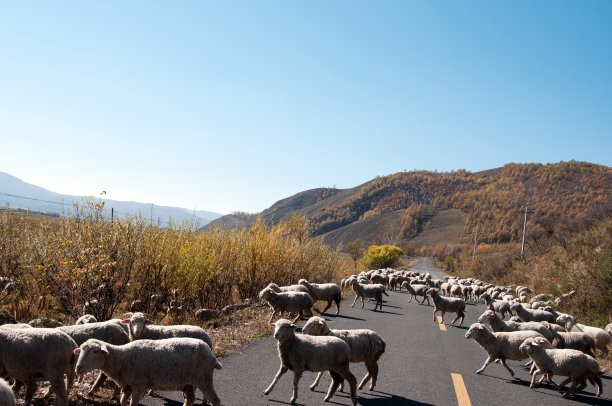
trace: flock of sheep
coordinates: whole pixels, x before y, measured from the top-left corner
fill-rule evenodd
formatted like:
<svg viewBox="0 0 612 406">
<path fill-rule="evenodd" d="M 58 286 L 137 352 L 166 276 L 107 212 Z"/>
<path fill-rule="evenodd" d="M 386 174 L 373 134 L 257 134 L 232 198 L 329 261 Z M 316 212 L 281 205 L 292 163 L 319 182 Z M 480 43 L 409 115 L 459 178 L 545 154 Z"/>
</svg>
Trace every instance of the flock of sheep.
<svg viewBox="0 0 612 406">
<path fill-rule="evenodd" d="M 532 359 L 532 388 L 538 375 L 560 388 L 572 382 L 564 397 L 586 388 L 587 380 L 597 387 L 597 397 L 602 393 L 601 369 L 594 356 L 606 357 L 612 333 L 612 323 L 605 330 L 580 324 L 571 315 L 555 313 L 545 295 L 535 295 L 528 301 L 531 290 L 520 286 L 513 289 L 476 280 L 451 277 L 435 280 L 427 273 L 381 269 L 361 273 L 342 280 L 341 286 L 331 283 L 311 283 L 303 279 L 294 285 L 281 286 L 271 283 L 259 293 L 259 299 L 267 301 L 272 311 L 269 322 L 285 313 L 297 315 L 292 321 L 280 317 L 274 324 L 274 337 L 278 342 L 280 369 L 263 394 L 269 394 L 281 376 L 290 369 L 294 372 L 292 404 L 297 400 L 299 381 L 304 371 L 319 372 L 310 389 L 314 390 L 326 370 L 333 380 L 324 400 L 328 401 L 348 381 L 352 403 L 357 405 L 356 392 L 370 382 L 369 389 L 373 390 L 377 382 L 379 360 L 387 348 L 384 338 L 370 329 L 330 330 L 325 320 L 311 314 L 326 312 L 335 302 L 337 315 L 340 311 L 342 289 L 351 288 L 355 294 L 353 307 L 360 297 L 364 308 L 366 299 L 375 301 L 374 310 L 384 307 L 382 298 L 389 291 L 405 289 L 413 298 L 423 297 L 420 303 L 433 299 L 433 319 L 439 311 L 443 322 L 444 313 L 454 313 L 462 325 L 467 301 L 484 301 L 488 308 L 469 329 L 465 337 L 476 341 L 489 354 L 484 364 L 476 373 L 481 373 L 491 362 L 498 361 L 514 376 L 506 360 Z M 143 312 L 133 312 L 125 319 L 115 319 L 99 322 L 89 314 L 81 317 L 75 325 L 52 328 L 37 328 L 21 323 L 0 325 L 0 376 L 14 379 L 12 389 L 0 378 L 0 405 L 15 405 L 15 394 L 25 384 L 25 406 L 30 406 L 40 378 L 51 383 L 45 397 L 54 392 L 56 406 L 68 405 L 68 394 L 76 377 L 97 369 L 98 375 L 87 394 L 94 394 L 109 376 L 115 386 L 122 406 L 137 405 L 140 399 L 155 390 L 182 390 L 185 406 L 191 406 L 195 400 L 195 392 L 198 388 L 212 405 L 219 406 L 221 402 L 213 387 L 213 372 L 222 367 L 212 352 L 213 342 L 203 328 L 187 325 L 156 326 Z M 367 373 L 359 384 L 349 368 L 349 363 L 365 363 Z M 299 335 L 295 321 L 311 315 Z M 567 376 L 566 380 L 558 385 L 553 379 L 554 375 Z M 328 304 L 321 312 L 315 307 L 318 300 Z M 556 305 L 572 296 L 571 292 L 556 300 Z"/>
<path fill-rule="evenodd" d="M 260 292 L 260 299 L 266 300 L 272 309 L 270 321 L 278 314 L 285 312 L 298 314 L 292 322 L 282 318 L 274 324 L 281 366 L 276 376 L 264 394 L 269 394 L 281 376 L 288 370 L 294 370 L 293 395 L 289 403 L 294 404 L 298 394 L 298 383 L 304 371 L 320 372 L 310 389 L 317 385 L 323 371 L 330 371 L 332 383 L 324 400 L 328 401 L 345 379 L 349 382 L 352 403 L 355 404 L 356 380 L 347 367 L 349 362 L 365 362 L 368 373 L 359 386 L 360 390 L 368 379 L 372 378 L 371 390 L 375 386 L 378 369 L 378 360 L 385 350 L 385 341 L 373 330 L 330 330 L 322 318 L 315 316 L 310 318 L 299 335 L 294 332 L 297 327 L 294 323 L 312 310 L 318 311 L 314 306 L 317 300 L 328 301 L 326 311 L 335 300 L 338 314 L 341 289 L 351 287 L 355 294 L 353 307 L 360 297 L 364 308 L 365 299 L 375 300 L 375 310 L 383 306 L 382 296 L 389 290 L 404 289 L 411 295 L 409 302 L 414 298 L 422 297 L 422 304 L 431 297 L 434 305 L 433 320 L 440 311 L 443 324 L 445 312 L 457 314 L 451 325 L 458 321 L 462 325 L 465 315 L 466 301 L 484 301 L 489 309 L 482 314 L 477 322 L 471 325 L 465 337 L 476 341 L 489 355 L 484 364 L 476 373 L 480 374 L 492 362 L 500 362 L 514 378 L 513 370 L 506 364 L 506 360 L 530 359 L 532 379 L 530 387 L 534 388 L 536 376 L 541 375 L 560 390 L 571 381 L 571 386 L 562 396 L 570 396 L 585 388 L 587 380 L 597 387 L 597 396 L 601 396 L 602 384 L 600 376 L 604 373 L 595 357 L 606 357 L 612 334 L 612 324 L 603 329 L 577 323 L 573 316 L 555 312 L 551 305 L 558 306 L 573 296 L 575 292 L 565 294 L 553 301 L 547 301 L 549 295 L 541 294 L 529 298 L 533 292 L 527 287 L 519 286 L 514 288 L 489 284 L 470 278 L 446 277 L 442 280 L 432 279 L 430 274 L 389 269 L 381 269 L 361 273 L 342 280 L 341 287 L 331 283 L 316 284 L 301 280 L 295 285 L 280 287 L 272 283 Z M 552 379 L 554 375 L 566 376 L 566 380 L 559 384 Z"/>
</svg>

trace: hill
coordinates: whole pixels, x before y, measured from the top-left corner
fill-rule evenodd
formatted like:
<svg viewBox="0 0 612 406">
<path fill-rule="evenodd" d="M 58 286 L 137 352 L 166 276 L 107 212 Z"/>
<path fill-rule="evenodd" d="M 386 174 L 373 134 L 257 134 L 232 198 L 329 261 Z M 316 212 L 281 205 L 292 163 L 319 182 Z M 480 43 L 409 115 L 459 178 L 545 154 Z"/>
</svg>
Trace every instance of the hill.
<svg viewBox="0 0 612 406">
<path fill-rule="evenodd" d="M 0 172 L 0 205 L 4 207 L 16 208 L 54 214 L 72 214 L 74 203 L 84 203 L 89 197 L 65 195 L 53 192 L 38 186 L 27 183 L 7 173 Z M 160 206 L 149 203 L 144 203 L 120 201 L 103 199 L 108 216 L 113 208 L 114 215 L 120 217 L 141 215 L 163 224 L 171 220 L 179 222 L 194 220 L 204 225 L 220 217 L 222 214 L 206 211 L 193 211 L 178 207 Z M 95 203 L 102 199 L 94 198 Z"/>
<path fill-rule="evenodd" d="M 583 162 L 570 161 L 551 164 L 508 164 L 503 167 L 472 173 L 462 170 L 444 173 L 425 171 L 402 172 L 377 178 L 351 189 L 335 189 L 325 188 L 308 190 L 279 201 L 259 214 L 235 213 L 212 222 L 209 226 L 238 227 L 252 224 L 258 216 L 271 224 L 295 214 L 302 215 L 311 221 L 314 234 L 321 235 L 330 246 L 344 247 L 348 241 L 360 238 L 367 244 L 393 243 L 400 246 L 453 243 L 470 240 L 478 229 L 479 240 L 494 243 L 518 241 L 522 238 L 525 204 L 529 203 L 527 225 L 530 237 L 536 237 L 571 223 L 584 220 L 598 212 L 604 212 L 612 208 L 612 171 L 609 167 Z"/>
</svg>

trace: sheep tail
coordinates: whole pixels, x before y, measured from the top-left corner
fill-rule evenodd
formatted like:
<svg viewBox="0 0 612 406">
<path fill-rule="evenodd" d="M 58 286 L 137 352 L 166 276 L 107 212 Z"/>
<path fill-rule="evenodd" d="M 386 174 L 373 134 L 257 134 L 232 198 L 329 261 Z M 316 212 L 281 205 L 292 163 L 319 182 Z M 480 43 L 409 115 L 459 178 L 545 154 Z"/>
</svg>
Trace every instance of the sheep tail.
<svg viewBox="0 0 612 406">
<path fill-rule="evenodd" d="M 214 366 L 215 369 L 217 369 L 221 370 L 222 368 L 222 364 L 217 360 L 215 365 Z"/>
</svg>

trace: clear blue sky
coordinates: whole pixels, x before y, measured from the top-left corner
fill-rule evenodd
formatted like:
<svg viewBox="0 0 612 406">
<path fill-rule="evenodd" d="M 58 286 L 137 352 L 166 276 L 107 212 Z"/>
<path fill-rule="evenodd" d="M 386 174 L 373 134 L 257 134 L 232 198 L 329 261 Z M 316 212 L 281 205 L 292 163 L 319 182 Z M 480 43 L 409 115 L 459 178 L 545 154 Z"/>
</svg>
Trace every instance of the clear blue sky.
<svg viewBox="0 0 612 406">
<path fill-rule="evenodd" d="M 612 165 L 612 1 L 252 1 L 4 2 L 0 4 L 0 170 L 59 193 L 94 196 L 106 189 L 107 197 L 228 213 L 234 211 L 259 212 L 280 199 L 313 187 L 353 187 L 380 175 L 415 169 L 447 171 L 458 169 L 484 170 L 512 162 L 555 162 L 572 159 Z"/>
</svg>

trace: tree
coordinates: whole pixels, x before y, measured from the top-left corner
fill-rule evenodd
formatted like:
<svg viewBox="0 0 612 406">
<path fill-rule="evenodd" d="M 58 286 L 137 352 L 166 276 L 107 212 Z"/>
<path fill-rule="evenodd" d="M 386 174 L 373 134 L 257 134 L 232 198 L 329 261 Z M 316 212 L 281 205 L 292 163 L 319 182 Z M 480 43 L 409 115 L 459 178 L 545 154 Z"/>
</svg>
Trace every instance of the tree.
<svg viewBox="0 0 612 406">
<path fill-rule="evenodd" d="M 371 269 L 377 269 L 395 266 L 399 260 L 400 256 L 405 253 L 398 247 L 390 245 L 377 246 L 373 245 L 368 247 L 367 251 L 364 253 L 363 262 Z"/>
<path fill-rule="evenodd" d="M 358 239 L 357 240 L 351 241 L 347 243 L 348 250 L 353 260 L 355 265 L 355 269 L 357 269 L 357 259 L 359 259 L 362 254 L 363 248 L 363 244 L 362 240 Z"/>
</svg>

